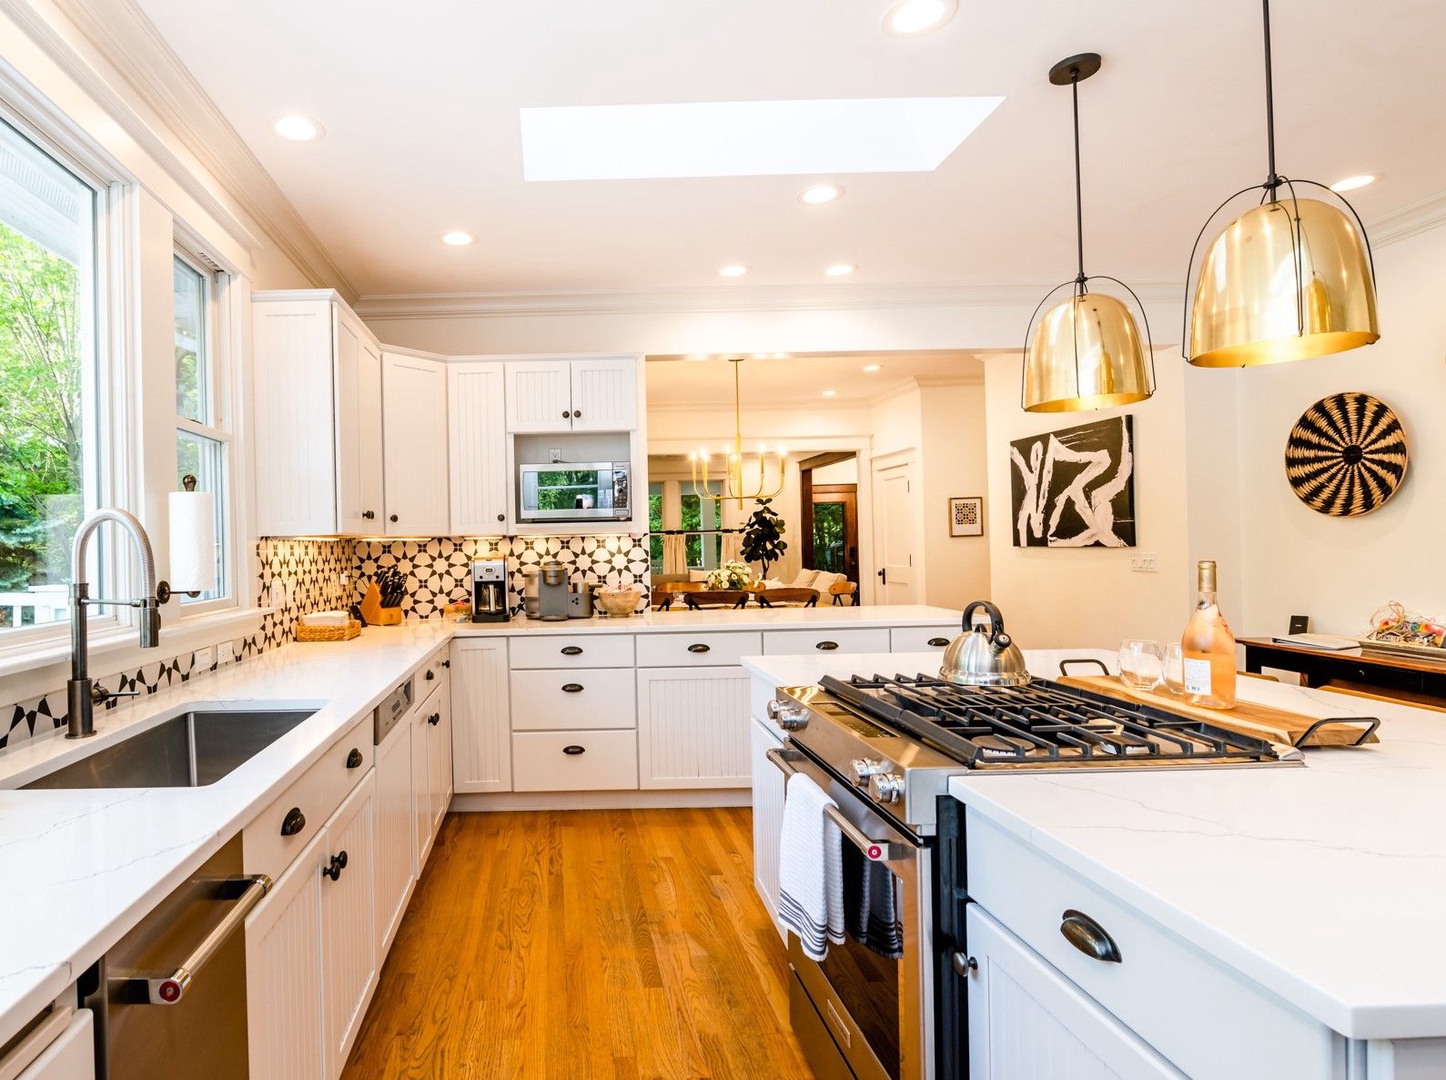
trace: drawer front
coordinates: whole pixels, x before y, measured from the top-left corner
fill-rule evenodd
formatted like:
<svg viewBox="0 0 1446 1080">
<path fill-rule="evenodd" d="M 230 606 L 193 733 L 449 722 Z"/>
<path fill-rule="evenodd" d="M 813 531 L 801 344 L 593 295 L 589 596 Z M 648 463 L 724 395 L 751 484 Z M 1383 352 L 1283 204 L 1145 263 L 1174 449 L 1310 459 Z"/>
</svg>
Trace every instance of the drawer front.
<svg viewBox="0 0 1446 1080">
<path fill-rule="evenodd" d="M 634 635 L 590 633 L 574 635 L 554 635 L 540 636 L 520 635 L 510 638 L 509 665 L 512 669 L 555 668 L 634 667 Z"/>
<path fill-rule="evenodd" d="M 534 670 L 512 672 L 510 676 L 512 731 L 524 731 L 599 729 L 630 729 L 636 727 L 636 701 L 633 669 L 581 669 L 570 671 Z"/>
<path fill-rule="evenodd" d="M 450 666 L 449 650 L 444 649 L 429 659 L 415 675 L 415 698 L 420 699 L 428 696 L 447 680 Z"/>
<path fill-rule="evenodd" d="M 757 632 L 704 632 L 689 634 L 655 634 L 641 635 L 637 641 L 638 667 L 736 666 L 743 655 L 760 655 L 763 651 L 763 636 Z"/>
<path fill-rule="evenodd" d="M 573 731 L 523 732 L 513 735 L 513 765 L 514 791 L 521 792 L 616 790 L 637 790 L 638 783 L 636 731 Z"/>
<path fill-rule="evenodd" d="M 763 652 L 767 655 L 829 655 L 853 653 L 882 653 L 890 651 L 890 631 L 885 627 L 871 627 L 827 630 L 786 630 L 765 631 L 763 635 Z"/>
<path fill-rule="evenodd" d="M 1233 1080 L 1273 1080 L 1282 1076 L 1334 1076 L 1333 1032 L 1276 996 L 1213 959 L 1209 955 L 969 809 L 966 824 L 969 893 L 989 913 L 1181 1070 L 1194 1077 L 1229 1076 Z M 1065 911 L 1082 912 L 1114 941 L 1120 962 L 1095 960 L 1072 945 L 1061 930 Z M 1230 1032 L 1229 1044 L 1201 1037 L 1201 1031 Z"/>
<path fill-rule="evenodd" d="M 960 633 L 960 625 L 951 623 L 943 626 L 932 626 L 892 628 L 889 632 L 891 652 L 919 652 L 938 651 L 941 655 L 951 640 Z"/>
<path fill-rule="evenodd" d="M 374 759 L 372 719 L 370 712 L 356 722 L 296 781 L 243 829 L 243 865 L 245 874 L 264 873 L 276 879 L 337 809 L 350 791 L 371 769 Z"/>
</svg>

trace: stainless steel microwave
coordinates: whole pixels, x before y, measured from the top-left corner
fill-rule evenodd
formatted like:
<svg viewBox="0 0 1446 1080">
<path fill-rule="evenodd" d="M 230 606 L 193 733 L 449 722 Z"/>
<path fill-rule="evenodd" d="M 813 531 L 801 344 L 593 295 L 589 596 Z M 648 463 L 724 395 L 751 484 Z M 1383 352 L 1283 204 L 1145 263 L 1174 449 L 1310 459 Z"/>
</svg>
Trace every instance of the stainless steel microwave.
<svg viewBox="0 0 1446 1080">
<path fill-rule="evenodd" d="M 630 485 L 630 466 L 627 462 L 587 463 L 558 462 L 549 464 L 519 464 L 518 469 L 518 521 L 527 523 L 629 520 L 631 516 Z"/>
</svg>

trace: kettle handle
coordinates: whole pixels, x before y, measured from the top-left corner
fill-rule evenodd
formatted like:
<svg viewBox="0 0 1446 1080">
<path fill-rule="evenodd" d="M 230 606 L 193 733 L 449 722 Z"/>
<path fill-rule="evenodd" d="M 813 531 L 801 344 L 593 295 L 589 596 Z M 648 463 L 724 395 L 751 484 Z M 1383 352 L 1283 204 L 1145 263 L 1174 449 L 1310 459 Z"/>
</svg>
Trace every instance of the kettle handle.
<svg viewBox="0 0 1446 1080">
<path fill-rule="evenodd" d="M 965 634 L 974 629 L 972 622 L 972 616 L 976 609 L 983 608 L 989 616 L 991 622 L 989 635 L 991 640 L 996 636 L 1004 631 L 1004 626 L 1002 614 L 998 608 L 991 601 L 977 600 L 972 602 L 964 609 L 962 621 L 962 629 Z"/>
</svg>

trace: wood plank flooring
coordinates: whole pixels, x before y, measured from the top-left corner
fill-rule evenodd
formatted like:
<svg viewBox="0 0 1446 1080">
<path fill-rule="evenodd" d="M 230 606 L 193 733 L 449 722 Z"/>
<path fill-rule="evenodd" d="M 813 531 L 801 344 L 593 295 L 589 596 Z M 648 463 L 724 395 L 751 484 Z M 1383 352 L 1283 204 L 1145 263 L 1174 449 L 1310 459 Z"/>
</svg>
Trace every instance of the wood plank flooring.
<svg viewBox="0 0 1446 1080">
<path fill-rule="evenodd" d="M 637 1080 L 811 1080 L 788 1023 L 786 953 L 752 885 L 751 812 L 746 808 L 449 814 L 386 964 L 343 1080 L 444 1077 L 473 1080 L 520 1077 Z"/>
</svg>

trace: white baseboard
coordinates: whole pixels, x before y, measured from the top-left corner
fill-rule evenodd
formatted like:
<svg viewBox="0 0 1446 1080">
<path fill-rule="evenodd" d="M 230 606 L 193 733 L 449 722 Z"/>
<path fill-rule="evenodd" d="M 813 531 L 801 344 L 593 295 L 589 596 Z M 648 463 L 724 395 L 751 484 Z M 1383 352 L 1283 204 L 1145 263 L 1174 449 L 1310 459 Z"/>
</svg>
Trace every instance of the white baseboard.
<svg viewBox="0 0 1446 1080">
<path fill-rule="evenodd" d="M 449 807 L 450 812 L 478 812 L 589 809 L 652 809 L 694 807 L 731 807 L 751 805 L 752 789 L 736 789 L 683 790 L 671 791 L 615 791 L 473 794 L 454 795 Z"/>
</svg>

